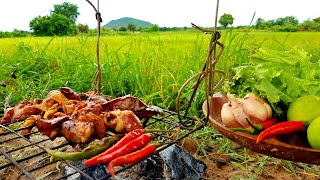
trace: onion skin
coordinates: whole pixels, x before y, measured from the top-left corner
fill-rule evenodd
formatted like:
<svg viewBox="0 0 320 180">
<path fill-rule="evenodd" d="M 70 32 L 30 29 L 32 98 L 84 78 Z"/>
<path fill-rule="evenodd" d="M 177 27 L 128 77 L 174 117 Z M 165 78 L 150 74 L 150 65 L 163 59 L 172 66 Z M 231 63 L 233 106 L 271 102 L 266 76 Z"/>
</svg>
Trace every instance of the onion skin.
<svg viewBox="0 0 320 180">
<path fill-rule="evenodd" d="M 247 118 L 249 118 L 245 113 L 243 110 L 243 107 L 240 105 L 235 108 L 232 108 L 232 111 L 235 117 L 235 120 L 244 128 L 246 128 L 250 126 L 246 119 Z"/>
<path fill-rule="evenodd" d="M 243 127 L 235 120 L 235 117 L 232 111 L 231 102 L 227 102 L 229 103 L 225 103 L 222 107 L 221 112 L 221 116 L 222 122 L 226 127 L 231 128 L 239 128 Z"/>
<path fill-rule="evenodd" d="M 267 119 L 268 115 L 267 109 L 265 108 L 264 104 L 254 99 L 250 98 L 247 98 L 243 100 L 243 109 L 245 113 L 249 116 L 253 117 L 260 120 L 261 121 L 265 121 Z"/>
<path fill-rule="evenodd" d="M 268 113 L 267 118 L 268 119 L 272 118 L 272 109 L 270 105 L 268 103 L 264 102 L 263 104 L 265 107 L 267 111 L 267 115 Z"/>
<path fill-rule="evenodd" d="M 244 97 L 243 104 L 244 110 L 246 114 L 254 120 L 264 121 L 268 119 L 272 118 L 272 110 L 269 104 L 263 99 L 258 97 L 251 93 L 249 93 Z"/>
</svg>

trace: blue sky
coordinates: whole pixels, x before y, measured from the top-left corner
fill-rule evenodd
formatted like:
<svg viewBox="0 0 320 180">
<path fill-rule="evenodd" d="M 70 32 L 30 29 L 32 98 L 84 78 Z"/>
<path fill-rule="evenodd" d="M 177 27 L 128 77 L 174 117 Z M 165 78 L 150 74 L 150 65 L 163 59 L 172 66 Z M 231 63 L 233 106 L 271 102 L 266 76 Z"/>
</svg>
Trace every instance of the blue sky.
<svg viewBox="0 0 320 180">
<path fill-rule="evenodd" d="M 148 21 L 161 27 L 183 27 L 185 26 L 190 27 L 190 23 L 192 22 L 200 26 L 211 27 L 214 25 L 215 10 L 216 0 L 136 0 L 100 0 L 100 11 L 104 20 L 104 24 L 114 19 L 118 19 L 124 17 L 131 17 Z M 305 20 L 320 17 L 320 0 L 305 0 L 301 1 L 297 0 L 220 0 L 219 16 L 225 13 L 232 14 L 235 19 L 234 26 L 249 24 L 255 11 L 256 13 L 256 18 L 260 17 L 266 20 L 269 20 L 287 16 L 296 16 L 300 22 Z M 53 4 L 60 4 L 66 1 L 78 5 L 80 14 L 77 23 L 88 24 L 90 28 L 96 27 L 96 23 L 93 10 L 85 0 L 8 0 L 3 0 L 0 5 L 0 31 L 12 31 L 14 28 L 24 30 L 29 30 L 29 22 L 35 17 L 41 15 L 48 15 L 53 8 Z M 91 0 L 94 5 L 98 0 Z"/>
</svg>

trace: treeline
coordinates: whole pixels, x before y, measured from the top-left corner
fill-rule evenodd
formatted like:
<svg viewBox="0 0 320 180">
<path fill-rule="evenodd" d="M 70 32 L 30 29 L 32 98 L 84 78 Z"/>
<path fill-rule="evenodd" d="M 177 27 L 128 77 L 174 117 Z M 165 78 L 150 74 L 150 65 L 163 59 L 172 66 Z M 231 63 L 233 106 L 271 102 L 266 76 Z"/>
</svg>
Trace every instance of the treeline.
<svg viewBox="0 0 320 180">
<path fill-rule="evenodd" d="M 97 29 L 91 29 L 87 26 L 89 25 L 82 24 L 78 24 L 78 25 L 71 27 L 72 31 L 69 30 L 69 32 L 67 31 L 58 32 L 50 34 L 47 34 L 47 32 L 42 32 L 36 33 L 28 31 L 19 30 L 15 29 L 14 31 L 10 32 L 1 32 L 0 30 L 0 38 L 24 37 L 31 36 L 40 36 L 65 35 L 69 35 L 86 34 L 90 36 L 95 36 L 97 33 Z M 133 25 L 125 27 L 115 28 L 110 29 L 110 28 L 101 27 L 101 35 L 103 35 L 113 33 L 144 32 L 148 32 L 169 31 L 176 31 L 187 30 L 191 28 L 183 27 L 160 27 L 156 24 L 152 26 L 147 28 L 136 27 Z"/>
<path fill-rule="evenodd" d="M 14 31 L 10 32 L 1 32 L 0 30 L 0 38 L 5 38 L 20 37 L 26 37 L 31 35 L 31 32 L 25 31 L 14 29 Z"/>
<path fill-rule="evenodd" d="M 190 29 L 192 28 L 184 27 L 160 27 L 156 24 L 151 25 L 153 26 L 147 27 L 137 27 L 133 24 L 128 24 L 128 26 L 121 26 L 123 27 L 108 29 L 111 31 L 115 31 L 115 32 L 119 31 L 126 32 L 126 31 L 133 32 L 137 31 L 140 32 L 149 32 L 166 31 L 178 31 Z M 107 29 L 109 28 L 104 28 Z"/>
<path fill-rule="evenodd" d="M 280 18 L 273 20 L 265 20 L 261 18 L 258 18 L 256 22 L 255 27 L 256 29 L 265 30 L 269 30 L 279 32 L 288 32 L 307 31 L 320 31 L 320 17 L 310 20 L 306 20 L 299 24 L 299 22 L 297 18 L 293 16 L 285 16 L 287 17 Z"/>
<path fill-rule="evenodd" d="M 18 30 L 16 29 L 11 32 L 0 32 L 0 38 L 22 37 L 31 36 L 55 36 L 76 35 L 80 33 L 90 35 L 96 35 L 96 29 L 89 29 L 88 25 L 82 24 L 75 24 L 76 21 L 79 14 L 77 5 L 66 2 L 63 3 L 54 5 L 53 10 L 51 10 L 49 15 L 36 17 L 30 21 L 29 26 L 32 32 Z M 258 30 L 265 30 L 279 32 L 313 31 L 320 31 L 320 17 L 310 20 L 306 20 L 300 23 L 296 17 L 292 16 L 287 16 L 272 20 L 265 20 L 261 18 L 258 18 L 254 25 L 247 26 L 243 26 L 233 27 L 239 29 L 250 28 L 254 28 Z M 192 27 L 159 27 L 156 23 L 150 27 L 146 28 L 137 27 L 133 24 L 129 24 L 126 26 L 111 29 L 102 27 L 101 31 L 101 35 L 113 32 L 119 33 L 128 32 L 147 32 L 170 31 L 175 31 L 188 30 Z M 230 14 L 225 13 L 220 17 L 219 22 L 220 25 L 219 29 L 225 29 L 231 27 L 235 18 Z"/>
<path fill-rule="evenodd" d="M 264 30 L 278 32 L 286 32 L 309 31 L 320 31 L 320 17 L 310 20 L 306 20 L 301 23 L 293 16 L 288 16 L 286 17 L 280 18 L 273 20 L 265 20 L 261 18 L 258 18 L 255 24 L 250 26 L 238 26 L 233 28 L 239 29 L 250 28 L 260 30 Z M 15 29 L 14 31 L 10 32 L 0 32 L 0 38 L 24 37 L 31 36 L 41 36 L 64 35 L 69 35 L 86 34 L 90 36 L 96 35 L 97 31 L 96 29 L 90 29 L 88 25 L 82 24 L 81 23 L 77 25 L 71 23 L 67 23 L 64 25 L 59 25 L 57 26 L 52 23 L 47 23 L 46 27 L 40 28 L 39 26 L 37 31 L 32 32 L 19 30 Z M 146 28 L 137 27 L 133 24 L 129 24 L 128 26 L 121 27 L 112 29 L 103 27 L 101 29 L 101 34 L 103 35 L 113 33 L 136 32 L 144 32 L 173 31 L 177 31 L 190 30 L 190 27 L 159 27 L 156 23 L 150 27 Z M 50 18 L 46 17 L 38 17 L 33 21 L 40 21 L 53 22 L 57 19 L 64 20 L 59 22 L 70 21 L 61 15 L 51 15 Z M 221 26 L 217 29 L 224 29 L 227 27 Z M 50 33 L 46 28 L 51 29 Z M 228 25 L 232 25 L 232 21 L 231 23 Z"/>
</svg>

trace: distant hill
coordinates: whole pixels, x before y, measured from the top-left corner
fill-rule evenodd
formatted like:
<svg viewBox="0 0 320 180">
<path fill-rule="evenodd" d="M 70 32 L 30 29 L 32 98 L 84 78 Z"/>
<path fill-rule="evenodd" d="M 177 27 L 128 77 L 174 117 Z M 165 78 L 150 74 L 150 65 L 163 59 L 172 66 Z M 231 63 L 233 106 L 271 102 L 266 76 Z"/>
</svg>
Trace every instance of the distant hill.
<svg viewBox="0 0 320 180">
<path fill-rule="evenodd" d="M 113 20 L 109 22 L 105 25 L 102 27 L 113 28 L 117 28 L 121 27 L 128 26 L 128 24 L 132 24 L 136 26 L 137 28 L 140 27 L 151 27 L 153 24 L 149 22 L 133 18 L 128 17 L 124 17 L 116 20 Z"/>
</svg>

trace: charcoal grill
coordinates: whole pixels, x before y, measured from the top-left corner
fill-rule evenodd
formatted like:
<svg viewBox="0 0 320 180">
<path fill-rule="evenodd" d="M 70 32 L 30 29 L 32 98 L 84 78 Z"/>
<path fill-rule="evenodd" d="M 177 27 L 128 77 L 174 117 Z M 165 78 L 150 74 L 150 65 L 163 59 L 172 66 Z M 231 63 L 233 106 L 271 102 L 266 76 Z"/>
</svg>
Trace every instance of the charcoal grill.
<svg viewBox="0 0 320 180">
<path fill-rule="evenodd" d="M 84 172 L 90 167 L 79 168 L 75 166 L 70 161 L 51 160 L 49 155 L 46 153 L 46 149 L 57 149 L 72 146 L 61 137 L 51 141 L 48 137 L 44 136 L 34 128 L 32 132 L 24 136 L 19 133 L 24 128 L 20 128 L 21 121 L 13 123 L 0 125 L 0 174 L 5 174 L 9 171 L 17 171 L 16 176 L 20 179 L 35 179 L 40 177 L 48 179 L 66 179 L 79 172 L 85 179 L 97 179 Z M 142 119 L 141 121 L 145 129 L 153 129 L 161 127 L 163 129 L 170 130 L 179 129 L 179 134 L 176 136 L 171 136 L 165 133 L 157 132 L 154 133 L 154 140 L 165 144 L 156 150 L 156 154 L 173 144 L 178 142 L 191 134 L 207 125 L 208 120 L 207 116 L 201 118 L 188 116 L 190 108 L 193 103 L 197 91 L 202 81 L 205 80 L 206 102 L 208 102 L 208 97 L 212 95 L 223 82 L 225 75 L 224 71 L 216 70 L 215 66 L 223 52 L 224 46 L 217 40 L 221 37 L 220 32 L 216 31 L 218 14 L 219 0 L 217 0 L 215 26 L 213 31 L 203 29 L 193 24 L 192 27 L 205 33 L 211 35 L 208 51 L 208 55 L 202 71 L 196 74 L 186 81 L 178 92 L 177 103 L 177 112 L 165 110 L 163 115 L 158 115 L 149 119 Z M 192 87 L 193 91 L 183 115 L 180 112 L 180 101 L 181 95 L 187 85 L 195 81 Z M 99 43 L 101 15 L 98 8 L 96 9 L 90 1 L 85 0 L 95 9 L 98 26 L 97 57 L 99 66 Z M 59 172 L 57 166 L 62 167 L 69 166 L 75 172 L 65 175 Z M 98 68 L 96 77 L 97 81 L 96 85 L 98 94 L 100 91 L 100 69 Z M 116 174 L 122 172 L 136 164 L 123 166 L 115 171 Z M 107 172 L 101 179 L 107 179 L 111 177 Z M 215 79 L 216 74 L 220 74 L 220 80 Z M 18 178 L 16 177 L 0 177 L 6 179 Z M 216 53 L 218 45 L 220 50 Z M 208 116 L 210 109 L 207 109 Z"/>
<path fill-rule="evenodd" d="M 58 138 L 52 142 L 48 137 L 42 135 L 36 129 L 28 134 L 24 136 L 19 133 L 24 128 L 17 128 L 21 122 L 9 123 L 11 124 L 0 125 L 1 129 L 4 131 L 0 136 L 0 159 L 1 163 L 0 168 L 0 174 L 5 174 L 9 171 L 15 171 L 19 170 L 20 172 L 15 174 L 21 179 L 35 179 L 40 176 L 45 174 L 54 179 L 65 179 L 77 173 L 79 173 L 88 179 L 95 179 L 83 171 L 89 167 L 80 169 L 68 161 L 50 160 L 50 156 L 46 153 L 45 149 L 60 149 L 71 145 L 63 139 Z M 180 129 L 179 136 L 174 138 L 165 133 L 154 133 L 156 141 L 167 142 L 167 144 L 159 148 L 156 153 L 166 148 L 172 144 L 183 139 L 192 133 L 202 128 L 204 124 L 193 118 L 187 117 L 182 118 L 185 121 L 196 123 L 194 127 L 183 126 L 178 117 L 176 112 L 164 110 L 164 114 L 161 116 L 154 117 L 150 119 L 141 119 L 146 129 L 150 129 L 161 126 L 166 129 L 171 130 L 178 128 Z M 61 167 L 68 166 L 74 169 L 74 173 L 63 175 L 58 172 L 56 167 L 59 163 Z M 134 164 L 125 166 L 115 172 L 119 173 L 133 166 Z M 110 174 L 104 174 L 106 175 L 100 179 L 108 179 Z M 108 135 L 112 135 L 110 132 Z M 11 179 L 12 177 L 7 177 Z"/>
</svg>

